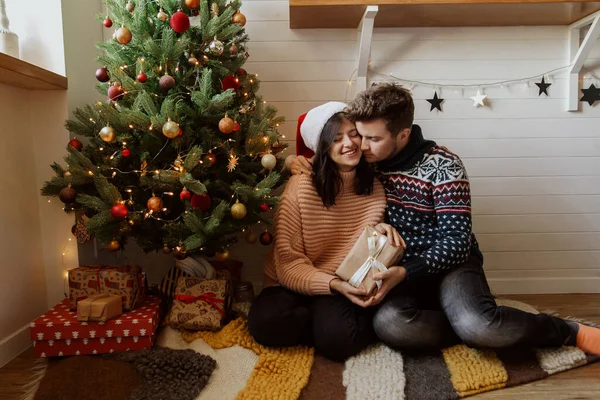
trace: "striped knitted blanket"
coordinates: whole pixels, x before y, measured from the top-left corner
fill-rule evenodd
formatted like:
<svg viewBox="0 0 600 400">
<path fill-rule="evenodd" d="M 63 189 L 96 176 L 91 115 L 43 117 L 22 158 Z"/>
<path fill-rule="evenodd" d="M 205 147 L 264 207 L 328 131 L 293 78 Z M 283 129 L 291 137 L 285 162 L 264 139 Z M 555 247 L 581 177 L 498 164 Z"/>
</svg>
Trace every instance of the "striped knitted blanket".
<svg viewBox="0 0 600 400">
<path fill-rule="evenodd" d="M 196 400 L 219 399 L 259 400 L 278 399 L 347 399 L 351 400 L 376 399 L 396 400 L 405 399 L 457 399 L 488 391 L 510 387 L 542 379 L 550 375 L 597 361 L 598 357 L 587 355 L 577 348 L 564 346 L 560 348 L 520 350 L 478 350 L 459 345 L 433 352 L 398 352 L 381 345 L 372 346 L 344 363 L 336 363 L 314 354 L 313 348 L 301 347 L 278 349 L 267 348 L 256 343 L 249 334 L 245 319 L 239 318 L 226 325 L 220 332 L 181 332 L 168 328 L 164 329 L 157 343 L 163 346 L 180 349 L 189 348 L 210 356 L 218 362 L 211 380 Z M 532 312 L 536 311 L 521 303 L 512 305 Z"/>
</svg>

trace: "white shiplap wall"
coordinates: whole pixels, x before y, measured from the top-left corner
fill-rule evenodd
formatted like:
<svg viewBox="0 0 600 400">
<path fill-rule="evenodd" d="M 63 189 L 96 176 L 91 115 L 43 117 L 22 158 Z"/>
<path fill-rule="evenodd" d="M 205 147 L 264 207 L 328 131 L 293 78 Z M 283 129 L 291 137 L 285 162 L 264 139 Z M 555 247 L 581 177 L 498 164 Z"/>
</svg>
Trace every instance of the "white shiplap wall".
<svg viewBox="0 0 600 400">
<path fill-rule="evenodd" d="M 460 155 L 468 168 L 472 184 L 474 227 L 486 257 L 486 271 L 494 289 L 499 292 L 600 292 L 600 106 L 591 107 L 581 102 L 580 113 L 566 112 L 566 83 L 564 70 L 551 77 L 550 97 L 538 97 L 538 86 L 519 84 L 484 90 L 489 97 L 489 107 L 475 109 L 470 98 L 477 88 L 456 92 L 452 89 L 442 89 L 443 112 L 431 112 L 425 99 L 431 97 L 432 88 L 418 85 L 413 89 L 416 105 L 416 122 L 422 126 L 426 135 Z M 376 29 L 372 50 L 372 69 L 412 80 L 470 84 L 524 78 L 569 65 L 566 27 L 491 27 L 487 28 L 410 28 Z M 281 127 L 288 140 L 294 140 L 297 117 L 312 107 L 329 100 L 349 100 L 354 94 L 354 83 L 349 86 L 348 81 L 356 67 L 357 35 L 356 30 L 289 30 L 288 1 L 245 0 L 242 9 L 248 20 L 246 27 L 250 36 L 248 72 L 258 74 L 262 82 L 260 93 L 289 120 Z M 235 258 L 245 260 L 244 275 L 259 287 L 266 248 L 259 245 L 249 246 L 243 242 L 234 252 Z M 600 44 L 591 53 L 586 66 L 600 77 Z M 594 81 L 584 78 L 585 88 Z"/>
</svg>

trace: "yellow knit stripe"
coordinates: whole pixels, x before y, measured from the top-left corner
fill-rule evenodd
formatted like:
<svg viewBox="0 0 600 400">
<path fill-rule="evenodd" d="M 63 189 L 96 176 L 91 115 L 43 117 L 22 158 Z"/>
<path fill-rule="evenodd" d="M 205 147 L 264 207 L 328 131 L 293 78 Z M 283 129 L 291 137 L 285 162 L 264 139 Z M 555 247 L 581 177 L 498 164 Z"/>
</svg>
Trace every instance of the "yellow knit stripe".
<svg viewBox="0 0 600 400">
<path fill-rule="evenodd" d="M 183 332 L 182 337 L 188 342 L 201 338 L 212 347 L 216 349 L 226 348 L 236 345 L 252 350 L 259 355 L 259 359 L 245 388 L 237 395 L 236 400 L 298 399 L 303 388 L 307 385 L 314 358 L 314 349 L 300 346 L 287 348 L 268 348 L 259 344 L 253 339 L 248 330 L 246 320 L 242 318 L 238 318 L 227 325 L 220 332 Z"/>
<path fill-rule="evenodd" d="M 451 381 L 458 394 L 463 397 L 495 389 L 503 388 L 507 385 L 508 375 L 506 370 L 494 351 L 473 349 L 463 345 L 458 345 L 442 350 L 443 356 L 450 373 Z"/>
</svg>

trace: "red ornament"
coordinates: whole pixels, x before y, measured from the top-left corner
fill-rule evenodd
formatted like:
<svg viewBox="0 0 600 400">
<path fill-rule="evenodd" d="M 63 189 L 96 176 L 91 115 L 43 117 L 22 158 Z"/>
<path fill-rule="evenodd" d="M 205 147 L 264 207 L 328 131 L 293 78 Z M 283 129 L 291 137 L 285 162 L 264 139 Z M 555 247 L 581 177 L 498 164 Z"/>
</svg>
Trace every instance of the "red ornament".
<svg viewBox="0 0 600 400">
<path fill-rule="evenodd" d="M 117 85 L 109 87 L 109 88 L 107 93 L 109 98 L 113 101 L 116 102 L 123 98 L 124 92 L 121 86 Z"/>
<path fill-rule="evenodd" d="M 191 192 L 184 188 L 180 193 L 180 199 L 183 201 L 191 200 L 189 199 L 192 197 Z"/>
<path fill-rule="evenodd" d="M 110 211 L 111 216 L 116 220 L 123 220 L 127 217 L 128 213 L 128 211 L 127 207 L 123 204 L 120 203 L 113 206 L 112 207 Z"/>
<path fill-rule="evenodd" d="M 63 203 L 67 204 L 71 204 L 75 202 L 76 200 L 77 194 L 76 190 L 70 187 L 70 184 L 69 187 L 64 188 L 60 190 L 59 194 L 59 198 Z"/>
<path fill-rule="evenodd" d="M 71 233 L 75 236 L 77 236 L 77 225 L 75 225 L 77 224 L 73 225 L 71 229 Z"/>
<path fill-rule="evenodd" d="M 145 83 L 147 80 L 147 75 L 145 73 L 141 72 L 138 74 L 137 79 L 140 83 Z"/>
<path fill-rule="evenodd" d="M 273 239 L 273 235 L 267 231 L 265 231 L 260 235 L 259 240 L 263 245 L 269 245 L 272 243 Z"/>
<path fill-rule="evenodd" d="M 261 212 L 265 212 L 269 210 L 269 208 L 268 204 L 264 203 L 259 206 Z"/>
<path fill-rule="evenodd" d="M 110 79 L 109 77 L 108 70 L 104 67 L 96 70 L 96 77 L 98 81 L 102 82 L 106 82 Z"/>
<path fill-rule="evenodd" d="M 183 134 L 183 132 L 181 128 L 179 130 L 178 136 L 182 136 Z"/>
<path fill-rule="evenodd" d="M 211 201 L 209 196 L 205 194 L 201 195 L 193 194 L 191 198 L 191 203 L 192 207 L 200 210 L 201 211 L 205 211 L 209 209 L 210 207 Z"/>
<path fill-rule="evenodd" d="M 107 28 L 108 28 L 112 27 L 113 23 L 111 19 L 108 17 L 107 16 L 103 22 L 103 25 Z"/>
<path fill-rule="evenodd" d="M 190 21 L 188 16 L 182 11 L 178 11 L 172 15 L 170 21 L 170 25 L 175 32 L 179 33 L 183 33 L 189 29 L 190 25 Z"/>
<path fill-rule="evenodd" d="M 239 68 L 236 73 L 238 77 L 243 77 L 247 76 L 247 71 L 245 69 L 241 68 Z"/>
<path fill-rule="evenodd" d="M 234 123 L 234 129 L 232 129 L 236 132 L 240 130 L 241 128 L 240 124 L 237 122 Z"/>
<path fill-rule="evenodd" d="M 215 155 L 211 153 L 212 154 L 207 154 L 205 158 L 205 162 L 210 165 L 212 166 L 213 165 L 216 163 L 216 157 Z"/>
<path fill-rule="evenodd" d="M 77 138 L 73 138 L 68 144 L 69 145 L 76 149 L 76 150 L 81 151 L 83 147 L 83 144 Z"/>
<path fill-rule="evenodd" d="M 227 76 L 222 79 L 222 85 L 223 91 L 225 91 L 229 89 L 233 89 L 234 91 L 238 90 L 240 85 L 239 82 L 238 78 L 234 77 L 236 76 Z"/>
<path fill-rule="evenodd" d="M 131 151 L 128 149 L 126 148 L 122 150 L 121 153 L 123 157 L 129 157 L 131 155 Z"/>
</svg>

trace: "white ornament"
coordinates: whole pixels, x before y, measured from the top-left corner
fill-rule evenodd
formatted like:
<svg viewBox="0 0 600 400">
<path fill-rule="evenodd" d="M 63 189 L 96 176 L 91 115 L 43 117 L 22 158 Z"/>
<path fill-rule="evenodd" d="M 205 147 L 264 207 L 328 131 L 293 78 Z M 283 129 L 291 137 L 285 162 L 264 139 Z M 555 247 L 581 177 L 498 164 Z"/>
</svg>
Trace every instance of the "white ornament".
<svg viewBox="0 0 600 400">
<path fill-rule="evenodd" d="M 261 163 L 264 168 L 268 170 L 272 170 L 276 165 L 276 161 L 277 163 L 276 157 L 272 154 L 266 154 L 261 158 Z"/>
<path fill-rule="evenodd" d="M 9 31 L 9 20 L 6 14 L 5 0 L 0 0 L 0 53 L 4 53 L 15 58 L 19 58 L 19 43 L 18 36 L 13 32 Z"/>
<path fill-rule="evenodd" d="M 487 98 L 487 95 L 485 95 L 481 94 L 480 90 L 478 90 L 476 95 L 471 97 L 470 97 L 474 102 L 473 107 L 485 106 L 484 100 Z"/>
<path fill-rule="evenodd" d="M 294 155 L 288 155 L 285 160 L 284 167 L 286 170 L 291 171 L 291 167 L 293 162 L 296 158 L 296 156 Z"/>
</svg>

